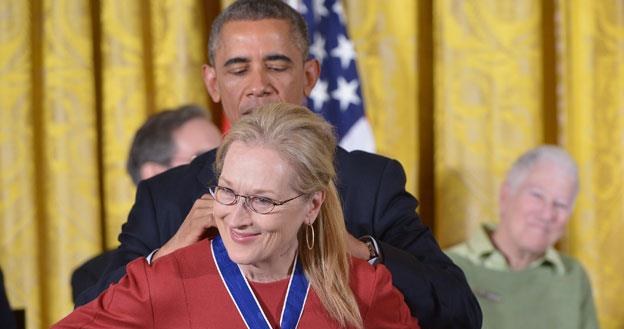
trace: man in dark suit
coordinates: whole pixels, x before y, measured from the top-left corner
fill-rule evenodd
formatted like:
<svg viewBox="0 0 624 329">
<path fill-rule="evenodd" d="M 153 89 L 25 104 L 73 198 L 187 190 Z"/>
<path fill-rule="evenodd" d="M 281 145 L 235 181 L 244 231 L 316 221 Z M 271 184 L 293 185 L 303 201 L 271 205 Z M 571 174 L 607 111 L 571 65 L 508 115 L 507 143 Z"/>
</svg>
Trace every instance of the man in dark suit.
<svg viewBox="0 0 624 329">
<path fill-rule="evenodd" d="M 443 254 L 429 229 L 422 224 L 415 211 L 418 201 L 405 190 L 405 173 L 397 161 L 360 151 L 348 152 L 338 147 L 336 154 L 339 188 L 349 234 L 349 249 L 353 256 L 383 263 L 393 273 L 393 283 L 403 294 L 413 314 L 417 317 L 423 328 L 481 328 L 481 310 L 461 270 Z M 236 2 L 219 15 L 213 24 L 209 44 L 209 64 L 203 67 L 205 85 L 213 101 L 222 103 L 226 117 L 233 122 L 259 105 L 280 101 L 303 104 L 317 81 L 320 70 L 319 61 L 308 58 L 309 41 L 304 20 L 297 12 L 278 0 L 244 0 Z M 147 261 L 151 262 L 173 251 L 196 242 L 209 234 L 212 226 L 212 200 L 208 194 L 207 186 L 216 182 L 212 168 L 216 152 L 213 150 L 196 158 L 190 165 L 176 168 L 139 184 L 135 203 L 119 238 L 121 243 L 107 272 L 107 278 L 81 296 L 82 303 L 95 298 L 108 284 L 117 280 L 124 274 L 124 265 L 138 257 L 147 256 Z"/>
<path fill-rule="evenodd" d="M 0 268 L 0 328 L 12 329 L 16 328 L 16 323 L 5 291 L 3 274 Z"/>
<path fill-rule="evenodd" d="M 134 184 L 138 184 L 142 180 L 150 178 L 173 167 L 189 163 L 194 157 L 218 146 L 221 142 L 221 132 L 212 122 L 206 110 L 195 105 L 185 105 L 174 109 L 170 109 L 159 112 L 149 117 L 137 131 L 134 136 L 130 149 L 127 161 L 126 169 Z M 79 294 L 97 283 L 112 258 L 114 251 L 109 250 L 90 259 L 81 265 L 72 273 L 71 282 L 73 299 L 76 304 Z"/>
</svg>

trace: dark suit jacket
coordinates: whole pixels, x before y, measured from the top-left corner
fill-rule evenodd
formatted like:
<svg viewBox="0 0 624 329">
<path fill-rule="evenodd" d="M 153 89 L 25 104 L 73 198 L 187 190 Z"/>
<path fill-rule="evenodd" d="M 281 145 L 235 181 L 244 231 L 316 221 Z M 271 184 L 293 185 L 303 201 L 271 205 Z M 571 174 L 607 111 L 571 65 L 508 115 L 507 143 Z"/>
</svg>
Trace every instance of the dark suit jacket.
<svg viewBox="0 0 624 329">
<path fill-rule="evenodd" d="M 441 251 L 430 230 L 420 220 L 415 210 L 418 201 L 405 190 L 405 175 L 401 165 L 396 161 L 381 156 L 359 151 L 349 152 L 337 147 L 336 162 L 339 192 L 342 200 L 347 229 L 353 236 L 371 235 L 380 242 L 385 264 L 392 273 L 394 285 L 403 293 L 409 306 L 423 328 L 481 328 L 481 312 L 477 301 L 470 289 L 462 271 Z M 79 297 L 78 305 L 93 299 L 111 283 L 119 280 L 124 274 L 126 264 L 137 257 L 143 257 L 164 244 L 174 235 L 191 208 L 195 200 L 208 191 L 206 187 L 216 183 L 212 167 L 217 151 L 212 150 L 196 158 L 191 164 L 175 168 L 139 184 L 135 203 L 119 237 L 121 244 L 107 269 L 105 277 Z"/>
<path fill-rule="evenodd" d="M 114 253 L 113 249 L 102 253 L 88 260 L 73 271 L 71 279 L 72 295 L 74 303 L 76 303 L 80 294 L 92 286 L 94 286 L 103 275 Z"/>
<path fill-rule="evenodd" d="M 16 328 L 16 322 L 9 304 L 5 290 L 3 276 L 1 269 L 0 270 L 0 328 L 12 329 Z"/>
</svg>

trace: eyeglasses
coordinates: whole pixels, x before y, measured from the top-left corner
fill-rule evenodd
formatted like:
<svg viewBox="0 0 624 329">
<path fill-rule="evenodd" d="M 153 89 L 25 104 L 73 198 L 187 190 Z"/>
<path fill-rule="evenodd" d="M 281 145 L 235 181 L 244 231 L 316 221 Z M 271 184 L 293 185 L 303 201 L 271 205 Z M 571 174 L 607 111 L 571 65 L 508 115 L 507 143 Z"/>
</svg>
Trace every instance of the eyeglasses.
<svg viewBox="0 0 624 329">
<path fill-rule="evenodd" d="M 268 214 L 277 206 L 283 205 L 305 194 L 301 194 L 289 199 L 282 201 L 278 201 L 265 197 L 249 195 L 243 195 L 235 193 L 234 191 L 228 188 L 219 186 L 213 186 L 208 188 L 211 195 L 218 203 L 229 206 L 237 204 L 240 197 L 244 198 L 244 205 L 253 211 L 260 214 Z"/>
</svg>

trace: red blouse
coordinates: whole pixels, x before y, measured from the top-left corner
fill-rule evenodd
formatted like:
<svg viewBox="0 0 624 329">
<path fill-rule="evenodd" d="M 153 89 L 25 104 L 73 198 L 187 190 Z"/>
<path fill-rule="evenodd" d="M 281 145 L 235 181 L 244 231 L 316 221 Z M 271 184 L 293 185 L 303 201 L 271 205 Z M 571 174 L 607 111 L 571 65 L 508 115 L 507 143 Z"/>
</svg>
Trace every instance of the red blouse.
<svg viewBox="0 0 624 329">
<path fill-rule="evenodd" d="M 242 329 L 246 327 L 220 277 L 212 256 L 209 239 L 202 241 L 163 257 L 150 266 L 142 257 L 127 264 L 127 273 L 118 284 L 113 284 L 95 300 L 75 310 L 51 328 L 199 328 Z M 390 272 L 382 265 L 372 266 L 362 260 L 352 258 L 350 274 L 350 285 L 356 297 L 365 328 L 420 328 L 407 307 L 400 292 L 392 286 Z M 268 283 L 250 283 L 262 307 L 273 327 L 277 328 L 289 279 Z M 339 328 L 338 324 L 329 316 L 312 288 L 308 296 L 298 328 Z"/>
</svg>

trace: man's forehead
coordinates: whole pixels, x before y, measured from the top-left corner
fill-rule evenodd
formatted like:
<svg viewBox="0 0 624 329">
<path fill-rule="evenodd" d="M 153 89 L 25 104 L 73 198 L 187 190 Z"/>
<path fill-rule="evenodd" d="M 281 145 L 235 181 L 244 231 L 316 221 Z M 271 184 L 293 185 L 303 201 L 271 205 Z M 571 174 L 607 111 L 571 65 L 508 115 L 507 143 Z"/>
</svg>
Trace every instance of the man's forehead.
<svg viewBox="0 0 624 329">
<path fill-rule="evenodd" d="M 243 20 L 231 21 L 224 24 L 219 34 L 217 46 L 217 51 L 227 48 L 233 47 L 240 48 L 242 43 L 261 42 L 263 46 L 272 46 L 287 49 L 293 48 L 299 52 L 296 41 L 287 21 L 283 20 L 270 19 L 254 20 Z"/>
<path fill-rule="evenodd" d="M 529 175 L 522 183 L 520 189 L 527 191 L 538 191 L 562 200 L 573 198 L 574 194 L 574 178 L 568 174 L 562 171 L 542 171 L 533 175 Z"/>
<path fill-rule="evenodd" d="M 261 19 L 259 20 L 234 20 L 226 22 L 221 29 L 219 36 L 219 41 L 226 41 L 241 34 L 247 36 L 251 36 L 263 34 L 271 34 L 278 35 L 285 38 L 292 38 L 292 32 L 289 24 L 286 20 L 276 19 Z"/>
</svg>

